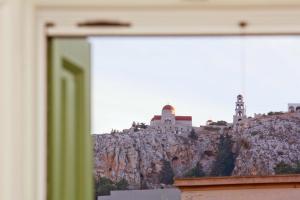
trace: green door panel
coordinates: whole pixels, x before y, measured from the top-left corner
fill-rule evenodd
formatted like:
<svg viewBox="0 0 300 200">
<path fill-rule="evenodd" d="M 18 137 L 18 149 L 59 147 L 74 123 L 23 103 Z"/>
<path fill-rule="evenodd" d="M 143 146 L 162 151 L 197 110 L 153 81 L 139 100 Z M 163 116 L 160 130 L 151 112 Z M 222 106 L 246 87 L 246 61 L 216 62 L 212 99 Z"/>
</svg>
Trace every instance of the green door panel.
<svg viewBox="0 0 300 200">
<path fill-rule="evenodd" d="M 90 48 L 89 44 L 85 38 L 53 38 L 49 40 L 48 87 L 48 115 L 47 160 L 47 200 L 93 200 L 92 157 L 92 149 L 90 129 Z"/>
</svg>

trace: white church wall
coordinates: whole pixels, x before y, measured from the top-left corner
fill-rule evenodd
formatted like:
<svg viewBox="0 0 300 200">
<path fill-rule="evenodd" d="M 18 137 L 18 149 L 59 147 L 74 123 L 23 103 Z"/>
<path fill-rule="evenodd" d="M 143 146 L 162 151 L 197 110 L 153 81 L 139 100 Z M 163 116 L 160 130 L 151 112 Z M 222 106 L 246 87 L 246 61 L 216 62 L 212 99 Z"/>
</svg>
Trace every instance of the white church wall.
<svg viewBox="0 0 300 200">
<path fill-rule="evenodd" d="M 174 125 L 175 123 L 175 116 L 174 111 L 168 110 L 162 110 L 162 114 L 161 118 L 162 122 L 166 122 L 167 123 L 169 122 Z"/>
<path fill-rule="evenodd" d="M 192 121 L 184 120 L 176 120 L 176 125 L 188 126 L 192 126 Z"/>
</svg>

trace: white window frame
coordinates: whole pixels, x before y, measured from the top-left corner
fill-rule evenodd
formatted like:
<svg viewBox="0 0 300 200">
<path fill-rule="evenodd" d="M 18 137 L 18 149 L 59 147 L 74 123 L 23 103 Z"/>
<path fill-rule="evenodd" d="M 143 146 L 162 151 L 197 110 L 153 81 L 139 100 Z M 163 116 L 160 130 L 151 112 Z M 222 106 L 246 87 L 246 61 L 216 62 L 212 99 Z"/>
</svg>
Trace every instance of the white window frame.
<svg viewBox="0 0 300 200">
<path fill-rule="evenodd" d="M 188 7 L 183 8 L 177 7 L 158 7 L 154 8 L 142 7 L 130 7 L 126 8 L 112 7 L 104 7 L 64 8 L 40 7 L 37 11 L 38 36 L 37 49 L 38 66 L 41 71 L 38 73 L 42 78 L 38 79 L 40 87 L 39 96 L 40 114 L 44 123 L 39 130 L 44 133 L 41 136 L 38 144 L 43 153 L 40 158 L 41 175 L 43 183 L 46 184 L 46 164 L 44 159 L 46 156 L 46 115 L 44 111 L 46 110 L 45 97 L 47 60 L 46 54 L 47 42 L 47 37 L 77 37 L 100 36 L 126 36 L 130 35 L 147 36 L 170 36 L 225 35 L 238 35 L 242 34 L 255 35 L 296 35 L 300 33 L 300 8 L 296 7 L 270 8 L 266 8 L 255 7 L 251 8 L 235 7 L 214 8 Z M 113 20 L 132 24 L 130 27 L 78 27 L 76 24 L 93 20 Z M 239 27 L 241 22 L 245 22 L 249 25 L 244 28 Z M 46 185 L 44 185 L 44 193 L 46 189 Z"/>
</svg>

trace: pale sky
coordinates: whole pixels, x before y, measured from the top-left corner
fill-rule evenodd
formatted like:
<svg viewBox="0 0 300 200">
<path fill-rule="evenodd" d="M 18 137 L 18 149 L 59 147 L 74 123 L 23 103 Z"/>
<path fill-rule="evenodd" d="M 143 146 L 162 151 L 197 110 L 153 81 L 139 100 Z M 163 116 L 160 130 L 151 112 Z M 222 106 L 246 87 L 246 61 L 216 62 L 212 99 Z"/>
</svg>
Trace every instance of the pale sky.
<svg viewBox="0 0 300 200">
<path fill-rule="evenodd" d="M 300 36 L 249 36 L 243 39 L 238 36 L 227 36 L 225 37 L 96 37 L 90 38 L 92 50 L 92 133 L 108 133 L 113 129 L 122 130 L 130 127 L 133 121 L 142 122 L 149 124 L 153 115 L 160 114 L 163 106 L 169 103 L 175 107 L 177 115 L 189 115 L 193 117 L 193 126 L 199 126 L 209 119 L 216 120 L 225 120 L 231 123 L 234 112 L 236 96 L 240 93 L 244 94 L 247 111 L 247 115 L 251 116 L 255 113 L 266 113 L 270 111 L 287 111 L 287 103 L 300 102 Z M 245 48 L 245 74 L 243 70 L 241 56 L 242 43 Z"/>
</svg>

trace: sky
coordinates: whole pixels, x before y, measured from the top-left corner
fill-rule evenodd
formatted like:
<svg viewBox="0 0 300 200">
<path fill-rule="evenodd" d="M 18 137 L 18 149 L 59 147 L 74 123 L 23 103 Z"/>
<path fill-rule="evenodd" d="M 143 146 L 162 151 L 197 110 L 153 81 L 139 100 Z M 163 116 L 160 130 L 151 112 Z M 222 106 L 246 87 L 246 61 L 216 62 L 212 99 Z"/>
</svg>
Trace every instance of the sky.
<svg viewBox="0 0 300 200">
<path fill-rule="evenodd" d="M 272 111 L 287 111 L 287 104 L 300 102 L 300 36 L 249 36 L 245 37 L 235 36 L 214 36 L 210 37 L 198 36 L 190 37 L 186 36 L 168 37 L 106 37 L 90 37 L 92 60 L 92 134 L 108 133 L 113 129 L 122 130 L 130 127 L 133 121 L 149 124 L 153 115 L 161 114 L 161 110 L 164 105 L 170 104 L 176 108 L 176 115 L 188 115 L 193 117 L 193 126 L 203 125 L 209 119 L 216 121 L 221 120 L 231 122 L 234 112 L 236 97 L 240 93 L 244 95 L 247 115 L 251 116 L 255 113 L 266 113 Z"/>
</svg>

